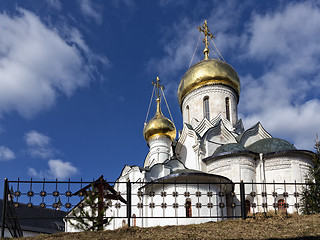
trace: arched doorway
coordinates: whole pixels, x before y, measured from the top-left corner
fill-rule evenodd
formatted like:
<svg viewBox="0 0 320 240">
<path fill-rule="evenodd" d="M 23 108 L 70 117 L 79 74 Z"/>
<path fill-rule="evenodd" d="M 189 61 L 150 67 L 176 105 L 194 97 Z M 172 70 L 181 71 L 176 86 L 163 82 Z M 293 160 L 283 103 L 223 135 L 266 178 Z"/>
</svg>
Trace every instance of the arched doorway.
<svg viewBox="0 0 320 240">
<path fill-rule="evenodd" d="M 248 215 L 251 211 L 251 204 L 249 200 L 245 200 L 245 205 L 246 215 Z"/>
<path fill-rule="evenodd" d="M 280 199 L 279 201 L 278 199 L 278 211 L 281 212 L 285 212 L 286 211 L 286 207 L 285 200 L 284 199 Z"/>
<path fill-rule="evenodd" d="M 124 219 L 122 222 L 122 227 L 126 226 L 126 221 Z"/>
<path fill-rule="evenodd" d="M 187 199 L 185 204 L 186 212 L 186 217 L 188 218 L 192 217 L 192 210 L 191 199 Z"/>
<path fill-rule="evenodd" d="M 133 221 L 133 226 L 136 226 L 136 215 L 134 214 L 132 215 Z"/>
</svg>

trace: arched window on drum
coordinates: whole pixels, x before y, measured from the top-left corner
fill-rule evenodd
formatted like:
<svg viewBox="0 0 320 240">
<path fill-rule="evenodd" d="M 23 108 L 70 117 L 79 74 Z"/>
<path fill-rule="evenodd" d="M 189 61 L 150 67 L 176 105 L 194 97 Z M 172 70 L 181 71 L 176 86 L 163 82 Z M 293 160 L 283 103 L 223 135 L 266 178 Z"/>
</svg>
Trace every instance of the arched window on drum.
<svg viewBox="0 0 320 240">
<path fill-rule="evenodd" d="M 190 111 L 189 106 L 186 106 L 187 122 L 188 123 L 190 123 Z"/>
<path fill-rule="evenodd" d="M 204 117 L 208 119 L 209 120 L 210 120 L 210 116 L 209 105 L 209 98 L 207 95 L 203 100 L 203 107 Z"/>
<path fill-rule="evenodd" d="M 230 101 L 228 97 L 225 99 L 226 109 L 226 119 L 230 121 Z"/>
</svg>

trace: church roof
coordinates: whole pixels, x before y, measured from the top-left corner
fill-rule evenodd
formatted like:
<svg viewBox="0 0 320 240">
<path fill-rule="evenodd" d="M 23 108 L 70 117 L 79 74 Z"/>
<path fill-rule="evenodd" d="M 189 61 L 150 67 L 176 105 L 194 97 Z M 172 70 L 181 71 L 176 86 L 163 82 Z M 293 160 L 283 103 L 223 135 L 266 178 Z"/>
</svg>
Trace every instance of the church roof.
<svg viewBox="0 0 320 240">
<path fill-rule="evenodd" d="M 257 141 L 261 139 L 272 138 L 272 137 L 264 128 L 260 122 L 258 122 L 258 123 L 246 130 L 240 135 L 237 138 L 238 142 L 244 146 L 246 147 Z"/>
<path fill-rule="evenodd" d="M 214 155 L 220 154 L 226 152 L 242 151 L 246 151 L 246 148 L 240 144 L 238 143 L 228 143 L 230 144 L 225 144 L 220 146 L 215 150 Z"/>
<path fill-rule="evenodd" d="M 68 214 L 65 211 L 57 210 L 47 208 L 43 208 L 39 206 L 34 206 L 31 208 L 28 207 L 27 204 L 19 203 L 19 207 L 15 208 L 15 211 L 19 220 L 21 227 L 22 231 L 29 231 L 43 233 L 55 233 L 59 232 L 64 231 L 64 225 L 63 218 Z M 0 214 L 2 217 L 3 203 L 3 199 L 0 199 Z M 2 224 L 2 219 L 0 219 L 0 223 Z"/>
<path fill-rule="evenodd" d="M 291 150 L 296 150 L 296 147 L 292 144 L 282 139 L 276 138 L 268 138 L 266 139 L 262 139 L 246 147 L 247 150 L 257 153 L 262 153 L 266 154 L 267 153 L 284 151 Z"/>
<path fill-rule="evenodd" d="M 176 169 L 178 170 L 174 170 L 171 174 L 175 174 L 186 173 L 204 173 L 202 172 L 197 170 L 189 169 Z"/>
<path fill-rule="evenodd" d="M 214 183 L 227 184 L 228 191 L 232 190 L 234 186 L 232 180 L 224 176 L 219 175 L 215 174 L 211 174 L 195 170 L 187 169 L 180 169 L 173 172 L 169 175 L 159 178 L 145 184 L 144 186 L 140 187 L 140 189 L 149 187 L 150 186 L 156 183 L 162 182 L 165 183 L 195 183 L 195 182 L 199 183 L 203 182 L 208 183 L 208 181 L 214 184 Z"/>
</svg>

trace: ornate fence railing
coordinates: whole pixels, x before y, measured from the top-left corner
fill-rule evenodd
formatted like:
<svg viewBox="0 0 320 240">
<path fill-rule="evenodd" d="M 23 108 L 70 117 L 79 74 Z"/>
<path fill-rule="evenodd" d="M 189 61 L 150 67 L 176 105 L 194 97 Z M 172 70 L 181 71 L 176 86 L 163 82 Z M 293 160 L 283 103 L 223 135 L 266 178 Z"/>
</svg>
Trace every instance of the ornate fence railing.
<svg viewBox="0 0 320 240">
<path fill-rule="evenodd" d="M 169 182 L 106 182 L 101 176 L 98 180 L 90 182 L 82 181 L 46 181 L 20 181 L 22 180 L 12 181 L 5 179 L 2 212 L 2 221 L 1 238 L 6 228 L 13 237 L 20 237 L 23 233 L 20 223 L 25 220 L 31 221 L 37 219 L 63 219 L 68 231 L 78 223 L 78 219 L 86 219 L 92 226 L 96 224 L 97 229 L 104 229 L 108 221 L 110 229 L 120 227 L 125 224 L 144 227 L 160 225 L 198 223 L 217 220 L 253 217 L 260 212 L 266 214 L 272 210 L 276 215 L 280 212 L 286 214 L 296 212 L 311 213 L 315 208 L 320 210 L 320 186 L 309 183 L 276 183 L 238 182 L 234 183 L 228 182 L 205 182 L 201 181 Z M 19 215 L 19 208 L 27 209 L 33 209 L 33 214 Z M 41 213 L 42 209 L 54 210 L 48 216 Z M 309 191 L 308 189 L 316 189 L 316 191 Z M 312 203 L 308 199 L 315 199 Z"/>
</svg>

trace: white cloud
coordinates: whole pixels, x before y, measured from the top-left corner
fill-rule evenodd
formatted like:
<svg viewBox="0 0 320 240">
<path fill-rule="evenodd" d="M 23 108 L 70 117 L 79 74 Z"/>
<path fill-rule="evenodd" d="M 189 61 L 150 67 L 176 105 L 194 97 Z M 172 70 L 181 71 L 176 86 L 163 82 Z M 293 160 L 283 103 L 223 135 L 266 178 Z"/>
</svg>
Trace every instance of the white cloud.
<svg viewBox="0 0 320 240">
<path fill-rule="evenodd" d="M 11 160 L 15 158 L 15 155 L 13 151 L 8 148 L 4 146 L 0 146 L 0 161 L 4 161 Z"/>
<path fill-rule="evenodd" d="M 102 16 L 98 6 L 94 4 L 95 3 L 91 0 L 79 0 L 80 2 L 80 8 L 82 13 L 86 16 L 92 18 L 99 24 L 102 22 Z"/>
<path fill-rule="evenodd" d="M 54 105 L 59 95 L 63 94 L 70 96 L 79 88 L 86 86 L 93 79 L 94 69 L 94 62 L 103 60 L 103 64 L 107 62 L 106 58 L 93 54 L 85 43 L 80 33 L 75 29 L 66 28 L 64 29 L 50 29 L 40 21 L 40 19 L 30 12 L 22 9 L 18 9 L 20 15 L 10 16 L 5 13 L 0 14 L 0 116 L 7 112 L 15 111 L 24 117 L 31 117 L 37 113 L 47 109 Z"/>
<path fill-rule="evenodd" d="M 25 140 L 27 145 L 30 146 L 46 146 L 50 144 L 50 139 L 49 137 L 34 130 L 31 131 L 25 134 Z"/>
<path fill-rule="evenodd" d="M 305 57 L 310 56 L 310 50 L 319 52 L 319 41 L 314 41 L 320 37 L 320 33 L 318 29 L 319 13 L 319 9 L 310 3 L 302 3 L 298 4 L 290 4 L 282 11 L 278 11 L 273 13 L 269 13 L 265 15 L 254 15 L 250 31 L 252 35 L 249 48 L 250 54 L 256 58 L 267 60 L 271 57 L 275 57 L 279 59 L 281 57 L 290 58 Z"/>
<path fill-rule="evenodd" d="M 240 105 L 240 112 L 244 112 L 244 122 L 249 126 L 258 121 L 262 121 L 266 129 L 276 136 L 293 141 L 297 147 L 302 148 L 312 149 L 315 136 L 320 130 L 319 119 L 320 121 L 320 102 L 319 97 L 320 89 L 315 87 L 315 83 L 320 81 L 319 73 L 320 57 L 320 33 L 318 25 L 320 21 L 320 9 L 309 3 L 297 4 L 290 4 L 281 10 L 263 15 L 255 15 L 252 19 L 248 42 L 248 54 L 246 57 L 259 62 L 265 65 L 263 74 L 255 78 L 249 75 L 241 78 L 242 82 L 242 93 Z"/>
<path fill-rule="evenodd" d="M 28 174 L 32 177 L 39 178 L 45 178 L 52 179 L 56 178 L 61 179 L 66 179 L 72 176 L 77 173 L 78 173 L 78 169 L 71 164 L 70 162 L 65 162 L 61 160 L 57 159 L 54 160 L 52 159 L 48 161 L 49 170 L 43 170 L 37 171 L 33 168 L 29 168 L 28 170 Z"/>
<path fill-rule="evenodd" d="M 41 158 L 45 159 L 48 158 L 53 157 L 54 153 L 56 150 L 52 147 L 50 143 L 51 139 L 49 137 L 34 130 L 31 131 L 27 133 L 26 133 L 24 137 L 26 144 L 28 147 L 27 151 L 32 157 L 37 158 Z"/>
</svg>

